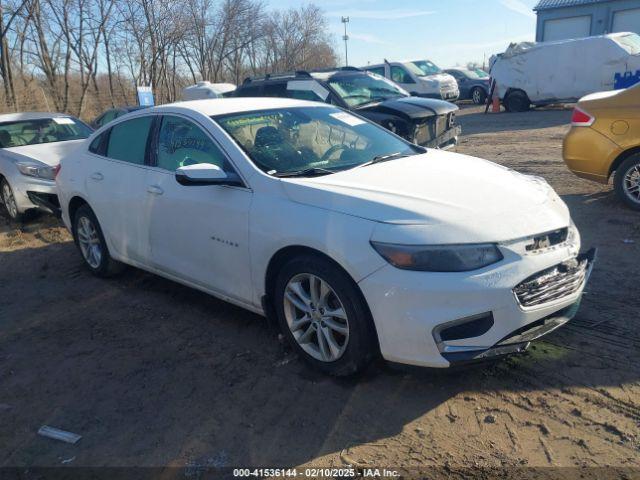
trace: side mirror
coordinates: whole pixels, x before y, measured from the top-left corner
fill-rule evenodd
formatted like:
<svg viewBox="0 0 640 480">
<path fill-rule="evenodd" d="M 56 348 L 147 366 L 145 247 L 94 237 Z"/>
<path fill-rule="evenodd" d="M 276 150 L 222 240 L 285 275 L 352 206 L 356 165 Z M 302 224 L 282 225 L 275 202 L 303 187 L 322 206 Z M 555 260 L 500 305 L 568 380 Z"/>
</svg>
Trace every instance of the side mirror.
<svg viewBox="0 0 640 480">
<path fill-rule="evenodd" d="M 206 163 L 199 163 L 180 167 L 176 170 L 175 175 L 177 182 L 182 185 L 189 186 L 218 185 L 242 185 L 241 181 L 235 174 L 231 176 L 226 173 L 217 165 Z"/>
</svg>

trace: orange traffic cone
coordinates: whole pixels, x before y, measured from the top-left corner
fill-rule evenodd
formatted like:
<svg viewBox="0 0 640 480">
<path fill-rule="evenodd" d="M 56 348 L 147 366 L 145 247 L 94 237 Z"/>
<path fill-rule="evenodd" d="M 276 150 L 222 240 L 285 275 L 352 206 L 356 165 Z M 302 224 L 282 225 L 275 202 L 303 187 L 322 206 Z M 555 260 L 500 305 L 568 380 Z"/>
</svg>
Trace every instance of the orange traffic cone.
<svg viewBox="0 0 640 480">
<path fill-rule="evenodd" d="M 500 106 L 499 89 L 496 81 L 492 78 L 491 99 L 491 113 L 500 113 Z"/>
<path fill-rule="evenodd" d="M 491 113 L 500 113 L 500 100 L 497 94 L 495 94 L 492 100 L 492 104 Z"/>
</svg>

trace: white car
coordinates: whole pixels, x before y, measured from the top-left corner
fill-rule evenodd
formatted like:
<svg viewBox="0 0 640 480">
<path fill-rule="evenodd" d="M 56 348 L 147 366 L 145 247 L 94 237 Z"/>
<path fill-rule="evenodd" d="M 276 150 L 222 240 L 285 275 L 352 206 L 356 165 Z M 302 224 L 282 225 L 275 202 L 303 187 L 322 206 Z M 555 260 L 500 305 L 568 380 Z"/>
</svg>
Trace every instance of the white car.
<svg viewBox="0 0 640 480">
<path fill-rule="evenodd" d="M 204 291 L 255 312 L 275 316 L 288 339 L 301 356 L 327 373 L 344 376 L 361 368 L 378 353 L 393 362 L 436 367 L 523 350 L 531 340 L 566 322 L 575 312 L 592 265 L 593 255 L 579 255 L 580 239 L 566 206 L 545 182 L 480 159 L 416 146 L 359 116 L 325 104 L 279 98 L 234 98 L 177 103 L 135 112 L 100 129 L 78 151 L 63 160 L 57 178 L 63 220 L 72 233 L 88 268 L 98 275 L 111 275 L 127 263 Z"/>
<path fill-rule="evenodd" d="M 376 65 L 369 65 L 363 68 L 368 71 L 379 75 L 391 80 L 409 92 L 413 96 L 426 97 L 452 101 L 458 100 L 460 94 L 458 84 L 455 78 L 451 75 L 442 71 L 439 67 L 429 60 L 412 60 L 414 61 L 392 62 L 385 61 L 385 63 Z"/>
<path fill-rule="evenodd" d="M 0 115 L 0 196 L 7 212 L 13 220 L 19 220 L 26 211 L 35 208 L 56 212 L 58 208 L 54 172 L 61 158 L 69 153 L 91 134 L 92 130 L 85 124 L 76 118 L 62 114 L 31 112 Z"/>
</svg>

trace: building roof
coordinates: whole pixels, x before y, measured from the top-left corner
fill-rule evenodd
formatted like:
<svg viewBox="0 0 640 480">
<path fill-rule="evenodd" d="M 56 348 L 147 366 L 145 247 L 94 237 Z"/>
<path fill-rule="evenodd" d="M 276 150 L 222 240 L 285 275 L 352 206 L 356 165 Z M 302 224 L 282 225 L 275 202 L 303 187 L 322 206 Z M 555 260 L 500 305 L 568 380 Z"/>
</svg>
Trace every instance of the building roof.
<svg viewBox="0 0 640 480">
<path fill-rule="evenodd" d="M 579 6 L 598 3 L 604 3 L 612 0 L 539 0 L 538 4 L 532 9 L 535 11 L 547 10 L 551 9 L 569 7 Z"/>
</svg>

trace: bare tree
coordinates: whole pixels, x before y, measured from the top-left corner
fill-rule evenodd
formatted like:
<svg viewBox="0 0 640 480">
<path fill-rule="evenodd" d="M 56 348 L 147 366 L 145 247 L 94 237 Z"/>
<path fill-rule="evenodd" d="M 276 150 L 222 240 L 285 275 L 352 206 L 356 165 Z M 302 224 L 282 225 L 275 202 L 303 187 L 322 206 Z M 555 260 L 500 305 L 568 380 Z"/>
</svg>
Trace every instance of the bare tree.
<svg viewBox="0 0 640 480">
<path fill-rule="evenodd" d="M 322 11 L 313 5 L 281 11 L 267 10 L 265 0 L 185 0 L 179 3 L 174 0 L 0 0 L 0 74 L 5 107 L 16 109 L 19 103 L 14 76 L 18 77 L 24 108 L 51 108 L 84 116 L 92 115 L 105 107 L 134 101 L 135 85 L 152 85 L 157 103 L 176 100 L 182 87 L 200 80 L 240 82 L 245 76 L 273 72 L 334 66 L 337 59 Z"/>
</svg>

